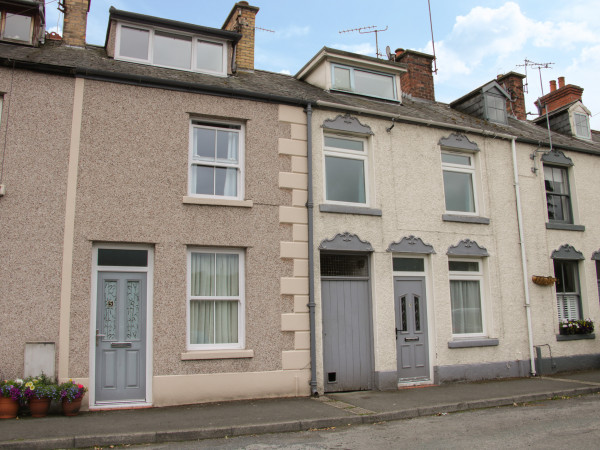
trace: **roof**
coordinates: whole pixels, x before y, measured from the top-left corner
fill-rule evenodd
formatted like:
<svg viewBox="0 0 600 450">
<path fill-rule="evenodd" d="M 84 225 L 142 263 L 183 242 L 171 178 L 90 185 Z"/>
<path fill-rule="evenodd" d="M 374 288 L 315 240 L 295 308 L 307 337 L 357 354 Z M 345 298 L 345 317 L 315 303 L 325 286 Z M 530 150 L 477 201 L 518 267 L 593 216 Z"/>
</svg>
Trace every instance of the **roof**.
<svg viewBox="0 0 600 450">
<path fill-rule="evenodd" d="M 516 136 L 520 141 L 548 146 L 548 130 L 531 122 L 509 118 L 507 124 L 492 123 L 460 112 L 443 103 L 405 97 L 401 103 L 340 92 L 329 92 L 287 75 L 259 70 L 251 71 L 238 71 L 235 76 L 219 77 L 206 74 L 165 68 L 116 60 L 107 56 L 105 48 L 89 45 L 84 48 L 70 47 L 54 41 L 49 41 L 37 48 L 4 43 L 0 43 L 0 66 L 47 72 L 64 76 L 79 77 L 139 85 L 156 88 L 169 89 L 290 104 L 303 105 L 310 103 L 321 108 L 355 110 L 357 114 L 382 116 L 399 121 L 426 124 L 451 130 L 470 130 L 477 133 L 506 138 Z M 593 131 L 591 141 L 583 141 L 553 132 L 552 141 L 555 147 L 600 155 L 600 135 Z"/>
<path fill-rule="evenodd" d="M 509 99 L 510 99 L 510 95 L 506 91 L 495 79 L 491 81 L 486 83 L 482 85 L 468 93 L 450 103 L 451 106 L 455 106 L 476 95 L 478 95 L 482 92 L 490 90 L 493 87 L 495 87 Z"/>
</svg>

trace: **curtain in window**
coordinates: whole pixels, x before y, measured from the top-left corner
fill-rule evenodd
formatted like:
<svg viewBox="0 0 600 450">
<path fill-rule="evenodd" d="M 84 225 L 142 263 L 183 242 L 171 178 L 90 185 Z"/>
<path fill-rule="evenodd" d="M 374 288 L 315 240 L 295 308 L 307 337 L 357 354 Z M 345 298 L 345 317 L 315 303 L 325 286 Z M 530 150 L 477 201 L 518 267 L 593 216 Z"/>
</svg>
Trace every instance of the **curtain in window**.
<svg viewBox="0 0 600 450">
<path fill-rule="evenodd" d="M 190 300 L 190 344 L 205 344 L 234 343 L 238 342 L 238 300 Z M 234 297 L 239 295 L 239 254 L 217 254 L 193 253 L 191 257 L 191 296 L 211 297 L 215 296 L 226 297 Z"/>
<path fill-rule="evenodd" d="M 225 180 L 224 195 L 227 196 L 237 196 L 237 169 L 227 169 Z M 227 159 L 232 162 L 238 162 L 238 133 L 227 132 Z"/>
<path fill-rule="evenodd" d="M 560 321 L 567 319 L 577 320 L 581 318 L 580 311 L 579 300 L 579 296 L 575 294 L 557 294 L 557 303 L 558 317 Z"/>
<path fill-rule="evenodd" d="M 453 334 L 483 333 L 482 318 L 481 303 L 479 281 L 471 280 L 450 280 Z"/>
</svg>

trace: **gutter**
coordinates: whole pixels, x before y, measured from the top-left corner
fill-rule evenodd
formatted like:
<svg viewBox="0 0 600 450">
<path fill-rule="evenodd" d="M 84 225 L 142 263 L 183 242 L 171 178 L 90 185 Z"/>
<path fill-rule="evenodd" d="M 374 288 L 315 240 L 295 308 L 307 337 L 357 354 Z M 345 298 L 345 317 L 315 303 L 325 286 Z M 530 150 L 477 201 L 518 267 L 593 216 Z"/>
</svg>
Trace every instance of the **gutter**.
<svg viewBox="0 0 600 450">
<path fill-rule="evenodd" d="M 313 203 L 312 148 L 312 106 L 309 102 L 306 107 L 307 123 L 307 169 L 308 187 L 307 198 L 308 220 L 308 255 L 309 277 L 309 301 L 308 305 L 309 311 L 310 349 L 311 375 L 310 385 L 311 387 L 311 396 L 318 396 L 316 365 L 317 360 L 316 351 L 316 326 L 315 309 L 316 305 L 314 291 L 314 263 L 313 240 L 314 227 L 313 224 Z"/>
<path fill-rule="evenodd" d="M 519 240 L 521 251 L 522 273 L 523 277 L 525 300 L 525 305 L 530 361 L 530 376 L 536 376 L 535 361 L 535 352 L 534 348 L 532 324 L 529 285 L 525 242 L 523 229 L 522 210 L 518 172 L 516 150 L 516 140 L 512 138 L 511 144 L 514 178 L 514 185 L 516 200 L 517 218 L 518 222 Z"/>
</svg>

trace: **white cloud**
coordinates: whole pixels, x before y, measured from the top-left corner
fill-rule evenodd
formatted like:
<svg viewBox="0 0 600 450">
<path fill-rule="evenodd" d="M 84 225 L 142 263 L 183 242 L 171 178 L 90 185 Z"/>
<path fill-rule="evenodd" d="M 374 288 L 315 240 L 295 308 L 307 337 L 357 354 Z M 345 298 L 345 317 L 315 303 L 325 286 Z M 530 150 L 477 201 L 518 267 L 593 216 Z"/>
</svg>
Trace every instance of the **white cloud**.
<svg viewBox="0 0 600 450">
<path fill-rule="evenodd" d="M 288 69 L 284 69 L 279 71 L 280 74 L 291 75 L 291 73 Z"/>
<path fill-rule="evenodd" d="M 351 52 L 374 57 L 376 52 L 376 48 L 372 44 L 366 43 L 359 44 L 334 44 L 329 46 L 336 48 L 340 50 Z"/>
<path fill-rule="evenodd" d="M 299 37 L 308 35 L 310 32 L 310 26 L 306 26 L 302 27 L 293 25 L 281 30 L 276 30 L 275 37 L 282 39 L 287 39 Z"/>
</svg>

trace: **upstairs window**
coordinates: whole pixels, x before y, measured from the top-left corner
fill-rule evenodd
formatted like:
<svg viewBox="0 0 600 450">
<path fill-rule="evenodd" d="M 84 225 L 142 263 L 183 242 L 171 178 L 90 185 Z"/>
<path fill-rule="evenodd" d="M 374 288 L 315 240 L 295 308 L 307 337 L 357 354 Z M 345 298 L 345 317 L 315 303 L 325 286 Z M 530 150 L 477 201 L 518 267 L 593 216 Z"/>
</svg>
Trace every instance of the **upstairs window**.
<svg viewBox="0 0 600 450">
<path fill-rule="evenodd" d="M 175 33 L 168 31 L 119 24 L 115 58 L 130 61 L 183 70 L 201 72 L 219 75 L 226 75 L 227 61 L 226 43 L 197 36 Z"/>
<path fill-rule="evenodd" d="M 458 153 L 442 152 L 442 163 L 446 211 L 455 213 L 466 214 L 474 214 L 477 212 L 476 207 L 476 200 L 474 188 L 474 181 L 475 167 L 472 154 L 464 153 Z"/>
<path fill-rule="evenodd" d="M 488 93 L 485 96 L 486 111 L 488 120 L 493 122 L 502 123 L 507 123 L 506 110 L 506 98 Z"/>
<path fill-rule="evenodd" d="M 3 40 L 10 40 L 28 43 L 31 43 L 33 21 L 31 16 L 22 15 L 6 11 L 2 11 L 1 16 L 1 36 Z"/>
<path fill-rule="evenodd" d="M 368 158 L 365 139 L 326 135 L 324 139 L 325 167 L 325 193 L 326 201 L 331 202 L 349 204 L 359 204 L 366 205 L 368 197 L 366 175 Z"/>
<path fill-rule="evenodd" d="M 578 113 L 574 113 L 575 128 L 575 132 L 576 136 L 582 138 L 587 139 L 591 138 L 589 122 L 589 119 L 587 115 Z"/>
<path fill-rule="evenodd" d="M 332 64 L 332 89 L 370 96 L 388 99 L 397 99 L 395 84 L 395 77 L 391 75 L 336 64 Z"/>
<path fill-rule="evenodd" d="M 563 167 L 544 165 L 544 176 L 547 204 L 548 218 L 550 222 L 555 222 L 569 224 L 573 224 L 571 205 L 571 200 L 567 168 Z"/>
</svg>

